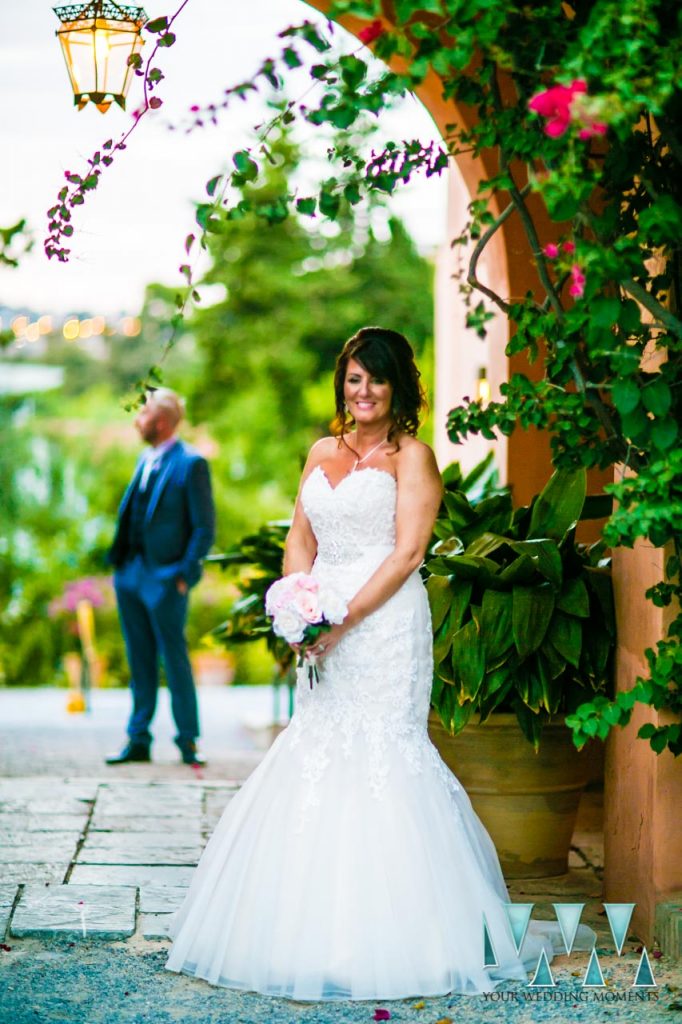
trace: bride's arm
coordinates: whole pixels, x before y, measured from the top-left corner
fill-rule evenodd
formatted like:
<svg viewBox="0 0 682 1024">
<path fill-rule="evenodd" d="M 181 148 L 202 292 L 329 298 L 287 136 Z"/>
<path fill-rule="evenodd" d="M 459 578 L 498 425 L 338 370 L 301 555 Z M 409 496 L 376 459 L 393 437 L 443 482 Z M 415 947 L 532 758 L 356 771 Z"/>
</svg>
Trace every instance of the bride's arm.
<svg viewBox="0 0 682 1024">
<path fill-rule="evenodd" d="M 396 511 L 396 546 L 351 600 L 347 617 L 340 626 L 336 626 L 322 638 L 326 653 L 350 629 L 378 608 L 398 590 L 413 571 L 421 565 L 431 536 L 442 498 L 442 482 L 432 450 L 423 443 L 408 444 L 400 454 L 397 475 L 398 488 Z"/>
<path fill-rule="evenodd" d="M 283 563 L 283 571 L 284 575 L 296 572 L 310 573 L 317 550 L 317 543 L 309 521 L 301 503 L 301 493 L 303 485 L 307 477 L 323 456 L 321 449 L 323 441 L 327 439 L 323 439 L 311 448 L 302 473 L 291 526 L 286 538 Z"/>
</svg>

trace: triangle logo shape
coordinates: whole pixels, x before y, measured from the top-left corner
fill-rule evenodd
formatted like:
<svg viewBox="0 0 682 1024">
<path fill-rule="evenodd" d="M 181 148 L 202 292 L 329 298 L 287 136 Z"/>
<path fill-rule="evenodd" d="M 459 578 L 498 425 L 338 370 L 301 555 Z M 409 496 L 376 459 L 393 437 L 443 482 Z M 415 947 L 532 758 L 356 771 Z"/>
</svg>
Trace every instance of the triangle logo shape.
<svg viewBox="0 0 682 1024">
<path fill-rule="evenodd" d="M 591 954 L 586 973 L 582 983 L 582 987 L 605 987 L 605 983 L 596 949 L 597 948 L 593 948 Z"/>
<path fill-rule="evenodd" d="M 512 934 L 516 952 L 518 954 L 526 934 L 534 903 L 523 903 L 519 904 L 507 903 L 505 907 Z"/>
<path fill-rule="evenodd" d="M 483 913 L 483 963 L 484 967 L 495 967 L 499 965 L 496 954 L 488 928 L 487 921 Z"/>
<path fill-rule="evenodd" d="M 534 976 L 528 987 L 555 987 L 556 983 L 554 979 L 548 962 L 546 953 L 544 947 L 540 953 Z"/>
<path fill-rule="evenodd" d="M 653 974 L 646 947 L 643 947 L 635 979 L 632 987 L 657 987 Z"/>
<path fill-rule="evenodd" d="M 567 954 L 571 953 L 582 911 L 585 905 L 584 903 L 568 903 L 556 904 L 553 905 L 566 949 Z"/>
<path fill-rule="evenodd" d="M 606 912 L 617 953 L 620 957 L 629 926 L 633 911 L 636 905 L 635 903 L 604 903 L 603 905 Z"/>
</svg>

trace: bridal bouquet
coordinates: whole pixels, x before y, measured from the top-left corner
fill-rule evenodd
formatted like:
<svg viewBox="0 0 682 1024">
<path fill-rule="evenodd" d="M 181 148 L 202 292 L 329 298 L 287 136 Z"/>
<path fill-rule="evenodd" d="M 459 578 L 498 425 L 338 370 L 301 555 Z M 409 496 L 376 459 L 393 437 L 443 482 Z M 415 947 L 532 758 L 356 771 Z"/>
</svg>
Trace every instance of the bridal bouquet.
<svg viewBox="0 0 682 1024">
<path fill-rule="evenodd" d="M 333 624 L 340 624 L 345 618 L 348 610 L 347 605 L 342 597 L 306 573 L 298 572 L 284 576 L 271 585 L 265 595 L 265 614 L 273 619 L 272 626 L 274 633 L 290 644 L 300 644 L 298 668 L 307 663 L 310 686 L 319 679 L 314 657 L 308 649 L 316 644 L 321 634 L 330 630 Z"/>
</svg>

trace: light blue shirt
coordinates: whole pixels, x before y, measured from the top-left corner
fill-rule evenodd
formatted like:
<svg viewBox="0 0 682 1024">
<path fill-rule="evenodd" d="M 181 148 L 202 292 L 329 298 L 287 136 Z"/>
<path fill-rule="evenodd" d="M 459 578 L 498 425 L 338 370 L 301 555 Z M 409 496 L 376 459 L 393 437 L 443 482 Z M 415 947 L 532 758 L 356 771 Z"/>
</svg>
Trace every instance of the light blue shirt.
<svg viewBox="0 0 682 1024">
<path fill-rule="evenodd" d="M 143 453 L 144 465 L 140 481 L 139 487 L 141 491 L 145 491 L 147 486 L 150 475 L 159 465 L 161 460 L 166 452 L 176 443 L 177 438 L 174 434 L 172 437 L 154 447 L 150 447 Z"/>
</svg>

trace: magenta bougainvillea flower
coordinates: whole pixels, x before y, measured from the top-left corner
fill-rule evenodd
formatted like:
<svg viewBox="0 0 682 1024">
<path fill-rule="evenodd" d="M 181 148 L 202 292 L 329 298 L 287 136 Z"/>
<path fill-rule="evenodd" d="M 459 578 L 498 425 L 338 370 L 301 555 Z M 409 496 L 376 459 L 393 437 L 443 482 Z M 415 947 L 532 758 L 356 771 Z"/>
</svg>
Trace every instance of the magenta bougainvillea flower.
<svg viewBox="0 0 682 1024">
<path fill-rule="evenodd" d="M 544 129 L 545 133 L 551 137 L 559 137 L 567 131 L 571 122 L 571 107 L 576 95 L 587 93 L 587 86 L 584 80 L 579 79 L 572 82 L 569 86 L 557 85 L 537 94 L 531 98 L 528 104 L 529 108 L 546 119 Z"/>
<path fill-rule="evenodd" d="M 571 276 L 572 282 L 569 289 L 569 294 L 574 297 L 582 297 L 584 293 L 586 278 L 584 273 L 578 264 L 574 264 L 571 268 Z"/>
<path fill-rule="evenodd" d="M 373 1018 L 376 1021 L 383 1021 L 388 1020 L 392 1017 L 390 1011 L 384 1008 L 377 1008 L 374 1013 Z"/>
<path fill-rule="evenodd" d="M 380 19 L 375 19 L 367 26 L 358 32 L 358 38 L 363 44 L 368 45 L 372 43 L 384 33 L 384 28 Z M 378 1018 L 382 1020 L 386 1018 Z"/>
<path fill-rule="evenodd" d="M 568 85 L 556 85 L 533 96 L 528 103 L 529 108 L 547 120 L 543 131 L 552 138 L 563 136 L 572 124 L 578 126 L 578 137 L 582 140 L 605 135 L 607 131 L 607 124 L 596 117 L 595 102 L 587 96 L 587 84 L 583 79 L 576 79 Z M 596 105 L 601 106 L 597 99 Z"/>
<path fill-rule="evenodd" d="M 549 243 L 545 245 L 542 251 L 546 258 L 552 260 L 557 258 L 559 254 L 559 250 L 558 246 L 554 243 Z"/>
</svg>

